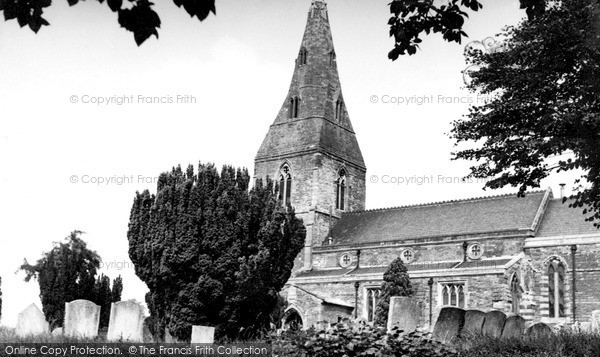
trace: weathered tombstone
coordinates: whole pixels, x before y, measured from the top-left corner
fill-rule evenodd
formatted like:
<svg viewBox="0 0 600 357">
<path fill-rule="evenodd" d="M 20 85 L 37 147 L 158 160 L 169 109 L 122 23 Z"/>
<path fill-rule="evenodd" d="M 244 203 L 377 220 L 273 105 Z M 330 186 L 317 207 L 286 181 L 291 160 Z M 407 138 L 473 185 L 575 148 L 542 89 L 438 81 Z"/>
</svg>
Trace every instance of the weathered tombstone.
<svg viewBox="0 0 600 357">
<path fill-rule="evenodd" d="M 591 330 L 594 332 L 600 332 L 600 310 L 594 310 L 593 312 L 592 310 L 591 323 Z"/>
<path fill-rule="evenodd" d="M 158 319 L 157 318 L 153 316 L 149 316 L 144 319 L 143 328 L 143 342 L 150 343 L 154 343 L 159 341 L 157 334 L 157 331 L 156 331 L 158 323 Z"/>
<path fill-rule="evenodd" d="M 107 340 L 118 340 L 139 342 L 143 342 L 143 325 L 144 321 L 143 308 L 140 304 L 132 300 L 116 302 L 111 304 L 111 310 L 107 335 Z"/>
<path fill-rule="evenodd" d="M 100 316 L 100 308 L 101 307 L 90 301 L 81 299 L 65 303 L 64 334 L 68 336 L 91 337 L 97 336 Z"/>
<path fill-rule="evenodd" d="M 58 327 L 53 330 L 52 331 L 52 335 L 55 336 L 62 336 L 63 334 L 63 329 L 62 327 Z"/>
<path fill-rule="evenodd" d="M 467 310 L 465 313 L 465 320 L 463 330 L 462 330 L 464 334 L 478 335 L 482 334 L 483 326 L 485 319 L 486 314 L 482 311 L 478 310 Z"/>
<path fill-rule="evenodd" d="M 191 343 L 197 343 L 210 344 L 214 343 L 214 336 L 215 328 L 206 326 L 196 326 L 192 326 L 192 330 Z"/>
<path fill-rule="evenodd" d="M 436 340 L 445 343 L 451 342 L 458 337 L 464 325 L 465 313 L 464 309 L 453 307 L 443 307 L 441 310 L 435 325 L 432 338 Z"/>
<path fill-rule="evenodd" d="M 421 321 L 421 310 L 417 303 L 413 298 L 407 297 L 391 297 L 390 299 L 388 317 L 387 329 L 389 333 L 394 326 L 405 333 L 409 333 L 415 331 Z"/>
<path fill-rule="evenodd" d="M 533 325 L 526 330 L 526 334 L 533 337 L 543 337 L 548 336 L 553 334 L 552 328 L 547 325 L 547 324 L 540 322 Z"/>
<path fill-rule="evenodd" d="M 506 315 L 501 311 L 494 310 L 486 313 L 485 319 L 482 330 L 482 333 L 486 336 L 494 338 L 498 338 L 501 337 L 502 333 L 505 323 L 506 319 Z"/>
<path fill-rule="evenodd" d="M 32 303 L 28 307 L 18 314 L 18 319 L 17 324 L 15 330 L 16 335 L 20 337 L 24 337 L 34 335 L 40 335 L 47 334 L 50 332 L 48 323 L 45 319 L 44 315 L 36 305 Z"/>
<path fill-rule="evenodd" d="M 502 338 L 520 338 L 523 334 L 525 330 L 525 323 L 526 323 L 525 319 L 518 315 L 514 315 L 507 318 L 503 328 L 502 334 Z"/>
</svg>

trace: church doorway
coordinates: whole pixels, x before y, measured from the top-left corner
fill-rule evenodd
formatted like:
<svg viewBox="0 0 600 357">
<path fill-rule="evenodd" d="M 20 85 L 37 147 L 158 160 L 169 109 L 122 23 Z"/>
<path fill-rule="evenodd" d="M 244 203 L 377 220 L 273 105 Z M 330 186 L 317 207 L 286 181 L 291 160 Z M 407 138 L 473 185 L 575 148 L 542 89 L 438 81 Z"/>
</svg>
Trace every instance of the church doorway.
<svg viewBox="0 0 600 357">
<path fill-rule="evenodd" d="M 299 313 L 296 309 L 289 309 L 284 316 L 283 323 L 283 329 L 286 330 L 290 330 L 297 331 L 302 329 L 303 325 L 302 319 Z"/>
</svg>

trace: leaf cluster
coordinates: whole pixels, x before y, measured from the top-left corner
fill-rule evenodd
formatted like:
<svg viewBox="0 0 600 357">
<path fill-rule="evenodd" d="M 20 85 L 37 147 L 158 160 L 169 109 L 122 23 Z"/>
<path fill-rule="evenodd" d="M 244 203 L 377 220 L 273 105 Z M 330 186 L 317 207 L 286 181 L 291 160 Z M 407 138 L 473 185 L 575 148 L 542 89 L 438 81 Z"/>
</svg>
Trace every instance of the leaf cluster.
<svg viewBox="0 0 600 357">
<path fill-rule="evenodd" d="M 118 14 L 118 22 L 120 26 L 133 33 L 135 41 L 139 47 L 140 45 L 151 36 L 154 35 L 158 38 L 158 28 L 160 28 L 161 22 L 159 15 L 154 11 L 153 6 L 155 4 L 148 0 L 106 0 L 106 2 L 110 10 Z M 48 26 L 49 22 L 42 17 L 45 8 L 51 6 L 53 0 L 0 0 L 0 11 L 3 11 L 5 20 L 9 20 L 16 19 L 21 27 L 27 26 L 36 33 L 39 31 L 42 26 Z M 179 7 L 183 7 L 188 14 L 192 17 L 196 17 L 201 21 L 207 18 L 211 12 L 216 14 L 215 4 L 215 0 L 173 0 L 174 4 Z M 76 5 L 81 0 L 67 0 L 70 6 Z M 96 0 L 103 5 L 105 0 Z"/>
<path fill-rule="evenodd" d="M 472 80 L 467 87 L 472 91 L 489 96 L 491 100 L 482 105 L 472 106 L 465 118 L 455 121 L 451 134 L 457 145 L 469 145 L 455 153 L 453 158 L 476 161 L 477 165 L 471 167 L 470 177 L 489 178 L 485 186 L 492 189 L 507 186 L 519 187 L 519 194 L 523 195 L 527 189 L 539 187 L 541 181 L 553 172 L 580 170 L 586 173 L 576 183 L 576 193 L 569 198 L 571 207 L 589 206 L 582 213 L 593 213 L 587 220 L 600 219 L 600 156 L 597 149 L 600 144 L 600 6 L 598 0 L 572 0 L 553 4 L 541 15 L 504 30 L 502 36 L 505 40 L 504 50 L 491 53 L 477 51 L 467 52 L 467 61 L 480 69 L 470 74 Z"/>
<path fill-rule="evenodd" d="M 394 0 L 389 4 L 391 15 L 388 24 L 390 28 L 389 35 L 394 38 L 394 48 L 389 52 L 388 57 L 393 60 L 404 54 L 411 55 L 415 54 L 421 42 L 420 34 L 440 33 L 445 41 L 461 43 L 463 38 L 468 36 L 463 30 L 465 19 L 469 17 L 467 11 L 478 12 L 484 6 L 477 0 L 454 0 L 444 1 L 442 5 L 436 6 L 433 0 Z M 546 10 L 546 0 L 520 0 L 520 7 L 526 10 L 530 19 L 540 15 Z"/>
<path fill-rule="evenodd" d="M 321 330 L 313 328 L 303 331 L 284 331 L 281 335 L 272 337 L 273 351 L 274 356 L 282 356 L 303 357 L 307 356 L 318 357 L 350 357 L 365 356 L 382 357 L 386 356 L 427 357 L 443 357 L 456 356 L 454 351 L 438 342 L 430 339 L 424 333 L 416 332 L 405 334 L 396 328 L 388 334 L 385 328 L 372 326 L 364 324 L 356 325 L 339 324 L 332 324 L 331 329 Z"/>
</svg>

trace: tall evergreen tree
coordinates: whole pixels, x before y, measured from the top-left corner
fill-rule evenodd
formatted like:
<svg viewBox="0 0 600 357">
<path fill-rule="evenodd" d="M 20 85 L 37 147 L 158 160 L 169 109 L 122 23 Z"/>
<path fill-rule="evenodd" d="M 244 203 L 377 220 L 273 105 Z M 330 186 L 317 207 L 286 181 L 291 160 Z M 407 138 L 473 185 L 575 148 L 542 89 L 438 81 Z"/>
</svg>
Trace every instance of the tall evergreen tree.
<svg viewBox="0 0 600 357">
<path fill-rule="evenodd" d="M 197 175 L 191 165 L 185 172 L 179 167 L 160 175 L 155 196 L 146 191 L 136 194 L 131 212 L 128 236 L 130 257 L 135 266 L 136 273 L 147 285 L 150 291 L 146 298 L 150 311 L 159 321 L 158 331 L 163 335 L 165 327 L 179 339 L 189 339 L 192 324 L 215 325 L 217 336 L 237 336 L 240 329 L 261 329 L 269 326 L 271 312 L 277 304 L 278 294 L 290 276 L 294 260 L 304 245 L 305 228 L 292 209 L 282 207 L 274 194 L 272 182 L 263 183 L 259 181 L 253 189 L 248 192 L 249 176 L 247 170 L 225 166 L 219 173 L 214 166 L 200 164 Z"/>
<path fill-rule="evenodd" d="M 103 274 L 96 280 L 95 291 L 95 295 L 92 301 L 99 305 L 101 309 L 100 316 L 100 327 L 107 327 L 109 323 L 110 314 L 111 306 L 112 298 L 111 300 L 110 278 Z"/>
<path fill-rule="evenodd" d="M 65 302 L 80 299 L 94 300 L 95 284 L 95 277 L 101 261 L 97 253 L 88 249 L 86 244 L 79 236 L 83 232 L 75 230 L 62 242 L 57 242 L 51 250 L 43 254 L 43 257 L 38 260 L 35 265 L 30 265 L 26 259 L 19 269 L 26 272 L 25 282 L 33 278 L 38 280 L 40 291 L 40 296 L 44 313 L 48 322 L 54 327 L 63 325 Z"/>
<path fill-rule="evenodd" d="M 120 274 L 117 278 L 113 279 L 112 285 L 111 296 L 111 302 L 117 302 L 121 301 L 121 296 L 123 288 L 123 284 L 121 275 Z"/>
<path fill-rule="evenodd" d="M 414 293 L 406 267 L 400 258 L 396 258 L 390 265 L 384 275 L 380 293 L 380 297 L 376 307 L 375 316 L 375 324 L 382 326 L 386 326 L 388 317 L 390 298 L 394 296 L 412 296 Z"/>
</svg>

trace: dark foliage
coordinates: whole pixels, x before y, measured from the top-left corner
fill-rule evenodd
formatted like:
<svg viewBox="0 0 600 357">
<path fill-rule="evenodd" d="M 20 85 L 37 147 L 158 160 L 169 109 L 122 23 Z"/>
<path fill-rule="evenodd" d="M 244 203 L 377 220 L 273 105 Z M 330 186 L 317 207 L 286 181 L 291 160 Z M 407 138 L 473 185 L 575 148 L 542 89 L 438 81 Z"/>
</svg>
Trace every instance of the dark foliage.
<svg viewBox="0 0 600 357">
<path fill-rule="evenodd" d="M 100 328 L 108 327 L 109 323 L 111 309 L 111 305 L 113 302 L 117 302 L 121 300 L 122 280 L 120 276 L 113 280 L 113 285 L 111 290 L 109 277 L 103 274 L 97 278 L 94 288 L 93 298 L 92 301 L 101 307 L 100 318 Z"/>
<path fill-rule="evenodd" d="M 458 144 L 466 145 L 453 158 L 472 160 L 478 164 L 471 169 L 470 177 L 488 178 L 485 186 L 492 189 L 507 186 L 518 187 L 521 195 L 528 189 L 539 187 L 541 181 L 553 172 L 582 170 L 585 174 L 575 182 L 575 189 L 570 206 L 582 208 L 583 214 L 588 214 L 587 221 L 600 219 L 600 155 L 597 149 L 600 145 L 600 5 L 594 0 L 573 0 L 557 3 L 533 20 L 527 20 L 515 27 L 508 28 L 503 32 L 504 50 L 488 54 L 480 51 L 468 51 L 467 56 L 469 63 L 481 69 L 471 73 L 472 80 L 467 87 L 472 91 L 490 98 L 485 104 L 472 107 L 466 117 L 453 123 L 452 136 Z"/>
<path fill-rule="evenodd" d="M 394 356 L 417 357 L 444 357 L 457 356 L 451 347 L 444 346 L 440 343 L 427 338 L 424 334 L 417 332 L 401 335 L 399 330 L 393 329 L 389 335 L 384 328 L 365 325 L 357 326 L 350 326 L 343 324 L 334 324 L 330 330 L 319 330 L 312 328 L 305 331 L 287 331 L 279 336 L 273 336 L 271 340 L 274 356 L 302 357 L 306 356 L 319 357 L 348 357 L 365 356 L 390 357 Z"/>
<path fill-rule="evenodd" d="M 387 326 L 390 298 L 394 296 L 412 296 L 414 293 L 406 267 L 400 258 L 396 258 L 390 265 L 384 275 L 383 282 L 381 286 L 380 296 L 375 311 L 375 323 L 380 326 L 385 327 Z"/>
<path fill-rule="evenodd" d="M 133 32 L 136 43 L 140 45 L 153 34 L 158 38 L 158 28 L 160 28 L 161 22 L 159 16 L 153 9 L 154 4 L 148 0 L 126 0 L 125 5 L 123 0 L 107 0 L 106 2 L 110 10 L 118 14 L 118 21 L 119 25 L 129 31 Z M 21 27 L 28 26 L 33 32 L 37 33 L 42 26 L 48 26 L 49 22 L 42 17 L 44 9 L 52 5 L 52 0 L 0 0 L 0 11 L 3 11 L 5 20 L 16 19 Z M 215 0 L 173 0 L 174 4 L 179 7 L 183 7 L 188 14 L 193 17 L 197 17 L 201 21 L 207 18 L 211 12 L 216 14 L 215 4 Z M 77 4 L 81 0 L 67 0 L 70 6 Z M 96 0 L 102 4 L 105 0 Z"/>
<path fill-rule="evenodd" d="M 40 289 L 40 296 L 44 313 L 48 322 L 54 327 L 61 326 L 64 318 L 65 303 L 78 299 L 85 299 L 93 301 L 96 282 L 95 276 L 100 264 L 100 258 L 96 252 L 88 249 L 86 243 L 78 236 L 83 232 L 75 230 L 62 242 L 57 242 L 49 252 L 44 253 L 42 258 L 37 261 L 35 265 L 30 265 L 26 259 L 19 269 L 26 273 L 25 282 L 33 278 L 37 279 Z"/>
<path fill-rule="evenodd" d="M 462 29 L 469 10 L 475 12 L 482 9 L 483 5 L 477 0 L 455 0 L 445 1 L 440 5 L 433 1 L 413 0 L 394 0 L 389 4 L 392 15 L 388 22 L 390 29 L 389 35 L 394 38 L 395 44 L 387 56 L 394 61 L 401 55 L 412 55 L 416 53 L 419 43 L 423 42 L 419 36 L 424 32 L 427 36 L 431 33 L 441 33 L 445 41 L 461 43 L 463 37 L 469 37 Z M 520 0 L 521 8 L 526 10 L 529 20 L 542 15 L 546 8 L 546 0 Z"/>
<path fill-rule="evenodd" d="M 305 229 L 301 221 L 295 217 L 293 210 L 283 208 L 277 200 L 270 180 L 265 186 L 259 180 L 254 188 L 248 192 L 249 176 L 247 170 L 225 166 L 219 174 L 213 165 L 200 164 L 197 174 L 190 165 L 185 172 L 179 167 L 160 175 L 155 196 L 146 191 L 136 194 L 131 212 L 128 235 L 130 257 L 135 266 L 136 273 L 147 285 L 150 291 L 146 298 L 151 314 L 159 319 L 157 329 L 162 336 L 167 327 L 172 335 L 181 340 L 189 339 L 192 325 L 216 326 L 216 336 L 237 337 L 240 330 L 255 331 L 269 327 L 271 313 L 278 303 L 278 294 L 290 276 L 294 260 L 304 244 Z"/>
</svg>

